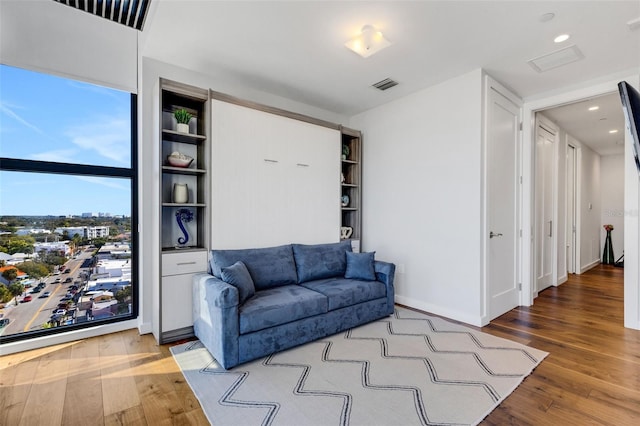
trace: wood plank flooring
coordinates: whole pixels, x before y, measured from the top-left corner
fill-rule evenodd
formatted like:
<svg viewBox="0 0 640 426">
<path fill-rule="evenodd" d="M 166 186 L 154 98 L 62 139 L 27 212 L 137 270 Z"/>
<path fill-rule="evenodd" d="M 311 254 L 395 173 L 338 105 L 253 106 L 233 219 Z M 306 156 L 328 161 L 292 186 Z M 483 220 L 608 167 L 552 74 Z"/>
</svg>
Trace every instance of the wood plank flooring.
<svg viewBox="0 0 640 426">
<path fill-rule="evenodd" d="M 600 265 L 582 276 L 573 276 L 562 286 L 545 290 L 536 300 L 534 306 L 517 308 L 495 320 L 482 331 L 526 344 L 551 353 L 536 370 L 495 410 L 483 421 L 482 425 L 640 425 L 640 331 L 623 329 L 623 269 Z M 0 425 L 204 425 L 208 423 L 197 401 L 172 358 L 168 345 L 157 346 L 150 335 L 139 336 L 136 329 L 109 335 L 6 356 L 0 358 Z"/>
</svg>

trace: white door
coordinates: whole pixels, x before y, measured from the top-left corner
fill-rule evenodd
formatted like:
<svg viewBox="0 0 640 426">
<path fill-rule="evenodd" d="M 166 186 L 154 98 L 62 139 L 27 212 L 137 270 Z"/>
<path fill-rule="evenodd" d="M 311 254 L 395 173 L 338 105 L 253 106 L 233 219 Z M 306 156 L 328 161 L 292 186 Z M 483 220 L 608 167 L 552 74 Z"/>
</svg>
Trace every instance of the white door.
<svg viewBox="0 0 640 426">
<path fill-rule="evenodd" d="M 567 152 L 566 167 L 567 173 L 567 186 L 566 190 L 567 198 L 567 225 L 566 230 L 567 252 L 567 269 L 568 273 L 575 274 L 577 270 L 576 265 L 576 204 L 576 186 L 577 182 L 576 177 L 576 167 L 577 161 L 576 148 L 571 145 L 567 145 Z"/>
<path fill-rule="evenodd" d="M 555 205 L 554 201 L 556 161 L 555 162 L 556 138 L 557 130 L 548 125 L 544 125 L 539 122 L 536 128 L 536 162 L 535 174 L 536 178 L 535 217 L 536 269 L 536 291 L 539 292 L 553 284 L 554 261 L 556 257 L 554 253 L 554 217 Z"/>
<path fill-rule="evenodd" d="M 488 315 L 490 320 L 505 313 L 517 306 L 519 302 L 518 260 L 519 256 L 519 211 L 518 207 L 520 188 L 519 177 L 520 107 L 498 92 L 493 87 L 488 91 L 487 120 L 487 268 Z"/>
</svg>

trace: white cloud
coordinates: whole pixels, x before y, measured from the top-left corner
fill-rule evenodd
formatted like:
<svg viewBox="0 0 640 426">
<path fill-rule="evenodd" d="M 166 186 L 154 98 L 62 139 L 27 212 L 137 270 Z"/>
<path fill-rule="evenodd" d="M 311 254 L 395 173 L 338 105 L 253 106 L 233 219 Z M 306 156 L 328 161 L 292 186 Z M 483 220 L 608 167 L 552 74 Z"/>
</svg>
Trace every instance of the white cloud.
<svg viewBox="0 0 640 426">
<path fill-rule="evenodd" d="M 110 178 L 87 176 L 74 176 L 78 179 L 89 183 L 96 184 L 115 189 L 126 191 L 130 191 L 129 180 L 118 179 L 114 178 Z"/>
<path fill-rule="evenodd" d="M 65 133 L 71 140 L 72 143 L 83 150 L 93 150 L 99 155 L 115 162 L 119 165 L 130 166 L 131 124 L 129 118 L 113 117 L 102 117 L 98 119 L 93 119 L 91 123 L 75 126 L 68 129 Z M 85 160 L 82 162 L 91 163 L 101 163 L 98 161 Z"/>
<path fill-rule="evenodd" d="M 31 157 L 32 160 L 67 163 L 74 162 L 73 157 L 77 152 L 77 150 L 69 149 L 62 149 L 60 150 L 55 150 L 32 154 Z"/>
<path fill-rule="evenodd" d="M 17 121 L 23 125 L 33 130 L 42 135 L 47 136 L 46 133 L 37 126 L 29 122 L 16 113 L 14 110 L 16 107 L 0 101 L 0 110 L 6 115 Z"/>
</svg>

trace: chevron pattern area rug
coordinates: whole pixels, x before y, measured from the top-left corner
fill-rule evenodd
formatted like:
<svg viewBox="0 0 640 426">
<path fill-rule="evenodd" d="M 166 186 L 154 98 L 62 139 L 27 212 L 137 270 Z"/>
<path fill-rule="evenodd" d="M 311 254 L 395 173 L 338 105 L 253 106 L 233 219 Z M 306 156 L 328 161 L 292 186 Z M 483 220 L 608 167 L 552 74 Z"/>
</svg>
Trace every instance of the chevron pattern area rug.
<svg viewBox="0 0 640 426">
<path fill-rule="evenodd" d="M 350 330 L 242 365 L 225 372 L 198 340 L 170 348 L 173 355 L 211 423 L 215 425 L 364 425 L 460 425 L 477 424 L 519 385 L 543 359 L 547 353 L 440 319 L 396 306 L 395 315 Z"/>
</svg>

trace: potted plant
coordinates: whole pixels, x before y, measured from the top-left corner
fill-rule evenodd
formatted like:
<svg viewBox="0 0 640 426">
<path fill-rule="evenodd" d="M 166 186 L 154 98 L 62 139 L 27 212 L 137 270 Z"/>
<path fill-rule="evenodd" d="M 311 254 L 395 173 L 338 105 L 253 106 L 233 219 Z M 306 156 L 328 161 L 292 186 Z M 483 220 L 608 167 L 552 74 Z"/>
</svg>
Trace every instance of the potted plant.
<svg viewBox="0 0 640 426">
<path fill-rule="evenodd" d="M 177 131 L 184 133 L 189 133 L 189 122 L 193 116 L 193 115 L 183 108 L 174 111 L 174 116 L 177 122 Z"/>
</svg>

